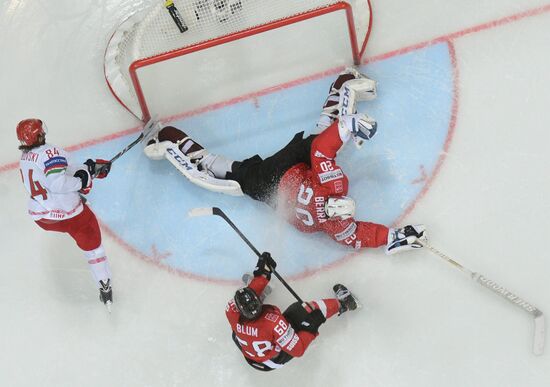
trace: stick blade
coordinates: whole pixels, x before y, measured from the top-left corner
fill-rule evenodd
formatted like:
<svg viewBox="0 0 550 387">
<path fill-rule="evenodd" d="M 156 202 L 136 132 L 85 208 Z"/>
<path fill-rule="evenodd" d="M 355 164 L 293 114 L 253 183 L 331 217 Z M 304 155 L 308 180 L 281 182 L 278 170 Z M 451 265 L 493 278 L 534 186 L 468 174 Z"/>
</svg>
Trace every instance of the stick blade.
<svg viewBox="0 0 550 387">
<path fill-rule="evenodd" d="M 538 356 L 542 355 L 544 353 L 545 339 L 545 320 L 544 316 L 541 311 L 534 319 L 535 327 L 533 349 L 534 354 Z"/>
<path fill-rule="evenodd" d="M 161 127 L 159 120 L 158 122 L 158 117 L 155 115 L 149 119 L 142 129 L 143 139 L 147 141 L 159 131 L 160 131 Z"/>
<path fill-rule="evenodd" d="M 189 209 L 188 216 L 191 217 L 210 216 L 214 214 L 213 209 L 212 207 L 208 207 L 204 208 L 194 208 L 190 210 Z"/>
</svg>

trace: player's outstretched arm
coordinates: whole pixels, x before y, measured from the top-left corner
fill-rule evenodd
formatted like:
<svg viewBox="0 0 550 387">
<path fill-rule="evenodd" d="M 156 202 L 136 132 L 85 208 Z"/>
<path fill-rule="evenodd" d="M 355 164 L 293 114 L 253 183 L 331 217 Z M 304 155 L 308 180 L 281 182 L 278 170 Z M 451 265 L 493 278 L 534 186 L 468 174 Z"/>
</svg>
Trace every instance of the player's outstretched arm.
<svg viewBox="0 0 550 387">
<path fill-rule="evenodd" d="M 326 222 L 324 225 L 325 232 L 330 235 L 332 239 L 339 243 L 356 249 L 365 248 L 375 248 L 386 245 L 388 236 L 388 228 L 384 225 L 368 222 L 356 221 L 352 218 L 342 220 L 337 220 L 330 222 Z"/>
</svg>

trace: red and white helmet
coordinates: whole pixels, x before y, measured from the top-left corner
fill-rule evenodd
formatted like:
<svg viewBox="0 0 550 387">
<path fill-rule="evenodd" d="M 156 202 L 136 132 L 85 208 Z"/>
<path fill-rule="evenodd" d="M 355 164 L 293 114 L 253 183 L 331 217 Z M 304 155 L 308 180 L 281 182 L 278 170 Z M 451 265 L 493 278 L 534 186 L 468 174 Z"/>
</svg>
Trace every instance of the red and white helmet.
<svg viewBox="0 0 550 387">
<path fill-rule="evenodd" d="M 17 137 L 21 144 L 27 146 L 31 146 L 37 144 L 38 140 L 41 135 L 46 135 L 47 131 L 46 125 L 39 119 L 32 118 L 23 120 L 18 124 L 16 129 Z"/>
</svg>

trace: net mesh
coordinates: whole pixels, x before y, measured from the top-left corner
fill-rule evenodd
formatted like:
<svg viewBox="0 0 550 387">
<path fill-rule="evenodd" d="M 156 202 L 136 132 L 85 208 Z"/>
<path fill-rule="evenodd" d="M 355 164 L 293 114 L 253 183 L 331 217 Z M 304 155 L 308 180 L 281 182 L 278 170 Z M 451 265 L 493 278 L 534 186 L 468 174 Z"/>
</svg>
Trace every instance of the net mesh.
<svg viewBox="0 0 550 387">
<path fill-rule="evenodd" d="M 128 33 L 121 51 L 127 51 L 135 60 L 149 57 L 224 35 L 323 7 L 338 2 L 337 0 L 200 0 L 193 1 L 185 0 L 174 0 L 173 3 L 180 15 L 184 25 L 189 29 L 181 33 L 162 0 L 155 0 L 148 7 L 141 11 L 142 21 L 134 25 Z M 356 23 L 357 27 L 366 23 Z M 361 18 L 360 14 L 355 18 Z"/>
</svg>

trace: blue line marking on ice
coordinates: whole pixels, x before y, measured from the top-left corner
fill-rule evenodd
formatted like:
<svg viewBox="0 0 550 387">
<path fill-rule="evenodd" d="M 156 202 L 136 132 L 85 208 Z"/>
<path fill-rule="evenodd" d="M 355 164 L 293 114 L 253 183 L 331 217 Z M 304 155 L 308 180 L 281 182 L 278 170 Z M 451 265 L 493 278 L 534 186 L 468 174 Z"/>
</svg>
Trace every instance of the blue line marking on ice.
<svg viewBox="0 0 550 387">
<path fill-rule="evenodd" d="M 301 234 L 276 216 L 270 208 L 247 197 L 231 197 L 207 191 L 191 184 L 167 161 L 150 161 L 137 147 L 117 161 L 107 179 L 96 181 L 90 197 L 94 211 L 119 237 L 145 255 L 151 255 L 153 249 L 168 256 L 161 262 L 177 270 L 213 279 L 235 280 L 254 267 L 256 257 L 223 220 L 217 217 L 187 218 L 187 211 L 193 207 L 221 207 L 260 251 L 270 251 L 278 261 L 280 272 L 287 275 L 298 275 L 307 270 L 313 270 L 342 258 L 354 250 L 338 244 L 323 234 Z M 447 137 L 451 117 L 453 81 L 452 67 L 446 43 L 440 44 L 372 64 L 361 69 L 379 82 L 378 99 L 360 104 L 359 108 L 378 120 L 378 134 L 358 151 L 350 142 L 340 153 L 337 160 L 350 180 L 350 195 L 357 200 L 357 219 L 389 224 L 396 220 L 407 206 L 415 200 L 424 185 L 412 182 L 421 176 L 421 167 L 429 177 L 434 169 Z M 333 76 L 273 93 L 260 98 L 215 110 L 174 123 L 212 152 L 237 160 L 259 154 L 265 158 L 280 149 L 300 130 L 312 133 Z M 108 158 L 129 143 L 135 134 L 76 152 L 75 158 L 99 157 Z"/>
</svg>

